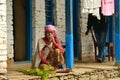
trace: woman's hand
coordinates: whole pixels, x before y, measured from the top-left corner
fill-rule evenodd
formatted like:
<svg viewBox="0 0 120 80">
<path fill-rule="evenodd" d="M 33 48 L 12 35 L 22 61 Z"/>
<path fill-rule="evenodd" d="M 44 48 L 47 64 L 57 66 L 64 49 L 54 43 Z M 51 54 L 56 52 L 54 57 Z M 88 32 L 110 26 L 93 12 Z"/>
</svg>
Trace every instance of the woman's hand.
<svg viewBox="0 0 120 80">
<path fill-rule="evenodd" d="M 54 42 L 52 43 L 56 44 L 54 37 L 52 37 L 52 41 L 50 42 Z"/>
</svg>

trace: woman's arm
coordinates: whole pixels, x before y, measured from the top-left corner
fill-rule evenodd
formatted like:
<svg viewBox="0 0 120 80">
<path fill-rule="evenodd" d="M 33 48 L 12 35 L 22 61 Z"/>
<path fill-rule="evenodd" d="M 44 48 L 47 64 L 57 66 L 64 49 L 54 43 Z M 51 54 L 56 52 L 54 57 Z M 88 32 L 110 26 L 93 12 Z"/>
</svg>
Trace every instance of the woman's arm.
<svg viewBox="0 0 120 80">
<path fill-rule="evenodd" d="M 59 48 L 62 53 L 64 53 L 64 51 L 63 47 L 62 47 L 60 42 L 58 38 L 55 37 L 53 43 L 57 48 Z"/>
</svg>

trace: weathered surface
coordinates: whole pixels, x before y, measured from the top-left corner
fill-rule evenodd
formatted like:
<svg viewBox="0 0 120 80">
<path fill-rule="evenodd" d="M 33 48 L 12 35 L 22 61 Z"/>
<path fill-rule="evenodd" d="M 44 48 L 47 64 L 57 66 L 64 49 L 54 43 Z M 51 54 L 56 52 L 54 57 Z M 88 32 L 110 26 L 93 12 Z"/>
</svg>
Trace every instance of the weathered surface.
<svg viewBox="0 0 120 80">
<path fill-rule="evenodd" d="M 85 63 L 75 63 L 75 67 L 72 72 L 68 73 L 57 73 L 57 75 L 53 77 L 49 77 L 49 80 L 109 80 L 111 77 L 111 79 L 114 78 L 119 77 L 120 71 L 119 71 L 117 66 L 116 65 L 115 67 L 113 62 L 99 63 L 94 63 L 96 62 L 91 63 L 87 63 L 83 62 Z M 28 64 L 18 64 L 13 67 L 15 68 L 8 69 L 8 74 L 7 74 L 10 79 L 11 80 L 40 80 L 40 77 L 38 76 L 34 76 L 24 75 L 21 73 L 14 71 L 17 69 L 26 69 L 30 68 L 31 64 L 30 63 Z"/>
<path fill-rule="evenodd" d="M 7 66 L 7 62 L 6 64 L 7 56 L 7 30 L 6 17 L 6 0 L 0 0 L 0 74 L 4 74 L 7 72 L 7 68 L 6 70 Z M 1 79 L 1 75 L 0 76 Z"/>
</svg>

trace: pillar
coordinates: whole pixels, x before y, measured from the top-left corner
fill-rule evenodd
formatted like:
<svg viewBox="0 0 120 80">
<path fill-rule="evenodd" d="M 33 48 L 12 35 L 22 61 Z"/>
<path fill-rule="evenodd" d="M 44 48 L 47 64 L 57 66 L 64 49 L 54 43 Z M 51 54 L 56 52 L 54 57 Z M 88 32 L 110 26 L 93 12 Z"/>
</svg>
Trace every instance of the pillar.
<svg viewBox="0 0 120 80">
<path fill-rule="evenodd" d="M 72 69 L 73 69 L 74 65 L 74 54 L 73 50 L 74 52 L 73 43 L 73 0 L 66 0 L 65 4 L 66 2 L 66 10 L 65 8 L 66 12 L 66 67 Z"/>
<path fill-rule="evenodd" d="M 116 64 L 120 64 L 120 0 L 115 0 L 115 52 Z"/>
</svg>

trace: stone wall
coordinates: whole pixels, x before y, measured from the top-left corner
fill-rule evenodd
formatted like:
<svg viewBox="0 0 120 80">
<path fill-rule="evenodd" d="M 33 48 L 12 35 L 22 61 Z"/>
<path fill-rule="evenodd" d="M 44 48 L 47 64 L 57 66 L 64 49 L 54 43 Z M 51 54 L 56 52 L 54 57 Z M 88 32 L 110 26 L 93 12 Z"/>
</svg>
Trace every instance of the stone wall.
<svg viewBox="0 0 120 80">
<path fill-rule="evenodd" d="M 58 32 L 58 36 L 60 40 L 64 45 L 65 41 L 65 30 L 66 26 L 65 19 L 65 0 L 55 0 L 54 4 L 55 6 L 54 5 L 55 11 L 54 12 L 55 18 L 54 22 L 55 20 L 55 25 L 57 28 Z"/>
<path fill-rule="evenodd" d="M 85 33 L 87 29 L 87 23 L 88 17 L 88 13 L 82 13 L 82 10 L 83 4 L 82 0 L 78 1 L 80 2 L 79 9 L 79 31 L 80 29 L 79 36 L 79 46 L 81 49 L 80 50 L 82 51 L 79 51 L 81 55 L 81 60 L 86 61 L 94 60 L 94 57 L 92 56 L 94 56 L 93 43 L 92 37 L 90 33 L 86 36 Z"/>
<path fill-rule="evenodd" d="M 10 59 L 14 57 L 14 52 L 13 47 L 14 43 L 13 30 L 13 2 L 12 1 L 14 0 L 7 0 L 7 36 L 10 36 L 8 37 L 7 38 L 7 46 L 8 58 Z"/>
<path fill-rule="evenodd" d="M 37 41 L 39 38 L 44 36 L 44 27 L 46 23 L 45 16 L 45 0 L 31 0 L 33 1 L 32 4 L 33 2 L 32 7 L 33 5 L 33 11 L 32 9 L 33 15 L 32 13 L 33 16 L 33 20 L 32 18 L 33 22 L 33 52 L 34 52 L 37 42 Z"/>
<path fill-rule="evenodd" d="M 6 64 L 7 56 L 7 30 L 6 17 L 6 0 L 0 0 L 0 73 L 4 74 L 8 71 L 6 70 L 7 66 L 7 62 Z"/>
</svg>

